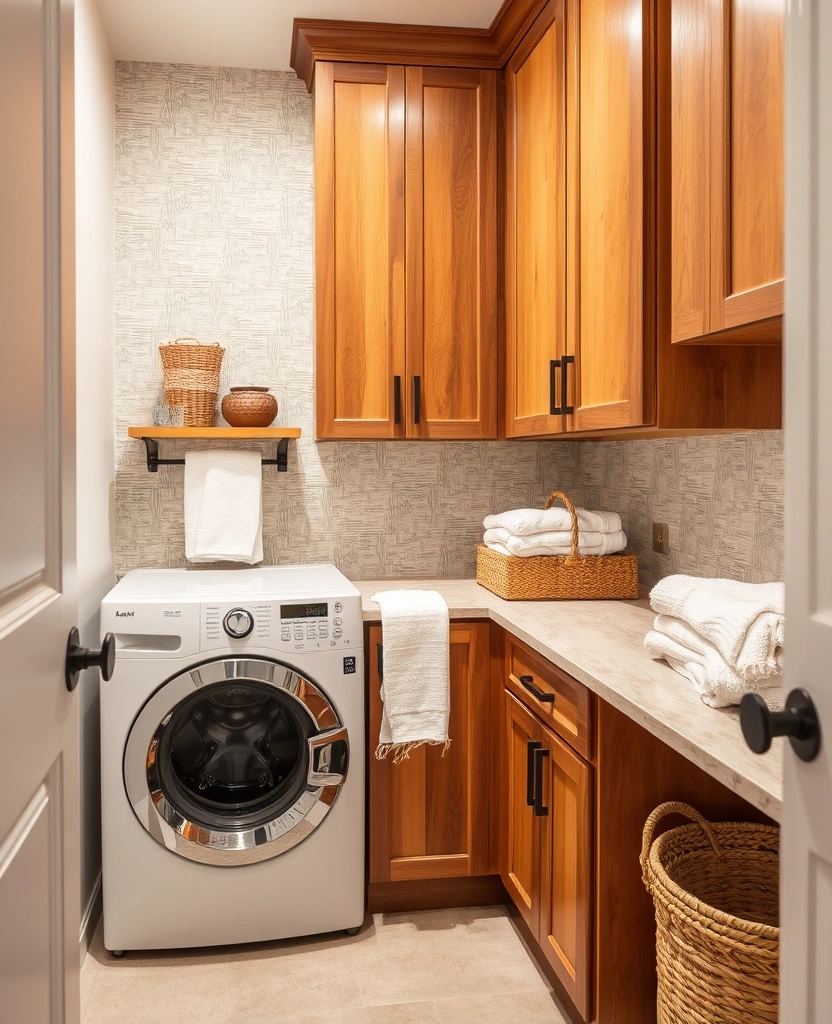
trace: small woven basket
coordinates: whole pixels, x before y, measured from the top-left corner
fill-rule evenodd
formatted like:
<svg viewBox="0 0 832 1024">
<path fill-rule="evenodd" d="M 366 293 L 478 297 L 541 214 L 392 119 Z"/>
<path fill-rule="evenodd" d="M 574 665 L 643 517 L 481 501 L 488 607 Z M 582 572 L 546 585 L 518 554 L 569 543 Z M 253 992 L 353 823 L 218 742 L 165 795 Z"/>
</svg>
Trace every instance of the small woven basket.
<svg viewBox="0 0 832 1024">
<path fill-rule="evenodd" d="M 632 599 L 638 597 L 638 556 L 621 554 L 588 556 L 579 554 L 579 525 L 575 506 L 563 492 L 553 491 L 546 503 L 546 510 L 558 499 L 562 500 L 571 516 L 571 554 L 567 556 L 544 556 L 522 557 L 502 554 L 484 545 L 477 546 L 477 582 L 505 600 L 602 599 Z"/>
<path fill-rule="evenodd" d="M 225 349 L 217 343 L 204 344 L 193 338 L 183 337 L 160 345 L 159 349 L 163 370 L 165 400 L 168 405 L 185 407 L 184 425 L 195 427 L 213 426 L 215 418 L 221 367 Z"/>
<path fill-rule="evenodd" d="M 644 883 L 653 898 L 656 914 L 658 991 L 657 1024 L 778 1024 L 779 955 L 779 828 L 752 823 L 710 823 L 687 803 L 668 802 L 657 807 L 645 823 L 641 859 Z M 652 840 L 659 821 L 668 814 L 680 814 L 696 822 L 675 828 Z"/>
</svg>

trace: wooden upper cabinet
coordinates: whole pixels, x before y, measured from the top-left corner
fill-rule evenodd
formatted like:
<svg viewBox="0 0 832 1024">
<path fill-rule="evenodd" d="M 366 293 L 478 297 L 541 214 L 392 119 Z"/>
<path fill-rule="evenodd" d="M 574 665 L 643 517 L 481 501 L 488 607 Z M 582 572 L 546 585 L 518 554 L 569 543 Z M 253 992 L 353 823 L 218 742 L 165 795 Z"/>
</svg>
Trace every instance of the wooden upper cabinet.
<svg viewBox="0 0 832 1024">
<path fill-rule="evenodd" d="M 583 0 L 570 6 L 571 17 L 577 20 L 579 66 L 577 132 L 572 134 L 570 164 L 577 166 L 573 196 L 577 203 L 575 259 L 578 299 L 569 342 L 576 362 L 574 379 L 569 381 L 569 403 L 574 406 L 574 430 L 639 426 L 652 420 L 647 376 L 654 359 L 655 295 L 652 272 L 653 177 L 650 156 L 653 146 L 651 42 L 653 33 L 651 0 Z"/>
<path fill-rule="evenodd" d="M 561 411 L 562 356 L 566 355 L 566 69 L 564 0 L 550 0 L 516 51 L 506 68 L 506 346 L 506 428 L 508 436 L 558 433 L 568 425 Z"/>
<path fill-rule="evenodd" d="M 404 68 L 378 65 L 320 63 L 316 70 L 315 97 L 316 276 L 316 381 L 317 433 L 320 438 L 389 438 L 406 436 L 402 414 L 397 417 L 395 379 L 401 384 L 405 372 L 404 213 Z"/>
<path fill-rule="evenodd" d="M 430 438 L 492 438 L 497 436 L 497 300 L 496 81 L 494 73 L 465 69 L 407 67 L 406 74 L 406 238 L 407 296 L 407 436 Z"/>
<path fill-rule="evenodd" d="M 762 0 L 671 0 L 659 14 L 659 46 L 669 48 L 670 117 L 664 120 L 668 137 L 661 141 L 670 148 L 671 328 L 673 342 L 732 341 L 756 344 L 780 341 L 783 308 L 784 182 L 784 43 L 785 4 Z"/>
</svg>

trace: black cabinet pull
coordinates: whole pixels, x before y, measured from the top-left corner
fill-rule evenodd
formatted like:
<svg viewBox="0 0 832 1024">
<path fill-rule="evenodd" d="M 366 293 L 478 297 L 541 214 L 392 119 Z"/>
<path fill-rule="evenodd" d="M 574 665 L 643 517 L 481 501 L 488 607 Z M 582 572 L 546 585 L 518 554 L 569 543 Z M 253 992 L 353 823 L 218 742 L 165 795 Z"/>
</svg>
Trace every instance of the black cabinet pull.
<svg viewBox="0 0 832 1024">
<path fill-rule="evenodd" d="M 535 763 L 534 759 L 536 750 L 542 746 L 541 742 L 534 740 L 529 740 L 527 743 L 527 794 L 526 799 L 527 805 L 531 807 L 535 805 Z"/>
<path fill-rule="evenodd" d="M 795 688 L 788 694 L 783 711 L 775 712 L 770 710 L 758 693 L 748 693 L 743 696 L 740 706 L 740 723 L 746 743 L 753 752 L 761 754 L 769 750 L 774 737 L 787 736 L 796 754 L 801 760 L 809 762 L 815 759 L 821 747 L 821 730 L 816 708 L 811 696 L 803 688 Z"/>
<path fill-rule="evenodd" d="M 530 675 L 520 675 L 519 680 L 520 684 L 538 700 L 543 703 L 550 703 L 554 704 L 555 700 L 555 694 L 544 691 L 537 687 L 534 682 L 534 677 Z"/>
<path fill-rule="evenodd" d="M 377 669 L 380 682 L 383 681 L 383 644 L 379 643 L 381 644 L 377 644 Z"/>
<path fill-rule="evenodd" d="M 544 806 L 543 801 L 543 762 L 545 758 L 549 756 L 549 750 L 538 743 L 538 746 L 533 753 L 534 765 L 534 795 L 533 804 L 535 816 L 544 816 L 548 815 L 548 807 Z"/>
<path fill-rule="evenodd" d="M 394 424 L 401 424 L 401 376 L 395 374 L 394 379 Z"/>
<path fill-rule="evenodd" d="M 565 415 L 570 415 L 574 413 L 574 407 L 568 405 L 568 366 L 575 363 L 575 357 L 571 355 L 564 355 L 562 359 L 561 384 L 561 407 L 560 411 Z"/>
<path fill-rule="evenodd" d="M 550 415 L 560 415 L 562 410 L 557 404 L 556 397 L 556 375 L 557 369 L 561 367 L 561 359 L 550 360 Z"/>
<path fill-rule="evenodd" d="M 413 380 L 414 424 L 420 424 L 421 399 L 421 379 L 420 375 L 414 375 Z"/>
</svg>

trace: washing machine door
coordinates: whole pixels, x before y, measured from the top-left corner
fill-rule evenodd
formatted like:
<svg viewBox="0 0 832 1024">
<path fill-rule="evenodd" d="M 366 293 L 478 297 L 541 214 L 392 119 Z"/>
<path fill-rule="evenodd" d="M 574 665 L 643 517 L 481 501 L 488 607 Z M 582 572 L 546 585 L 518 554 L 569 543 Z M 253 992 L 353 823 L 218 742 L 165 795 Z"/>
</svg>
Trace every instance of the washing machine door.
<svg viewBox="0 0 832 1024">
<path fill-rule="evenodd" d="M 303 840 L 322 824 L 348 774 L 349 737 L 324 691 L 289 666 L 265 659 L 227 657 L 196 666 L 167 681 L 146 701 L 133 724 L 124 751 L 125 790 L 139 821 L 154 839 L 178 856 L 215 865 L 232 866 L 264 860 L 281 854 Z"/>
</svg>

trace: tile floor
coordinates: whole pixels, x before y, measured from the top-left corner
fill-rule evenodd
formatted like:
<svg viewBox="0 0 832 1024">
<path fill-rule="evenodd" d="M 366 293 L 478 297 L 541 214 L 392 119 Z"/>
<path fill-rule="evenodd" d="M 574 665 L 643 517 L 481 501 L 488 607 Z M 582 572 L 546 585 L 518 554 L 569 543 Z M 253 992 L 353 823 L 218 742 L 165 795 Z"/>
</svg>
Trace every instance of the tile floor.
<svg viewBox="0 0 832 1024">
<path fill-rule="evenodd" d="M 568 1024 L 504 907 L 374 915 L 355 938 L 339 934 L 265 944 L 198 951 L 136 952 L 116 960 L 103 948 L 100 925 L 82 969 L 82 1024 L 266 1024 Z"/>
</svg>

